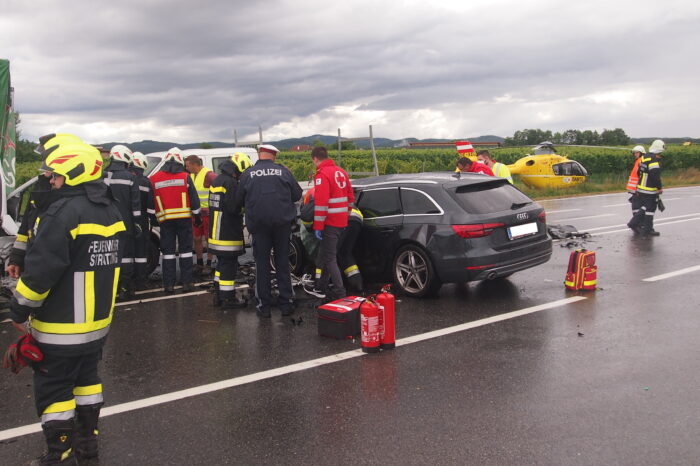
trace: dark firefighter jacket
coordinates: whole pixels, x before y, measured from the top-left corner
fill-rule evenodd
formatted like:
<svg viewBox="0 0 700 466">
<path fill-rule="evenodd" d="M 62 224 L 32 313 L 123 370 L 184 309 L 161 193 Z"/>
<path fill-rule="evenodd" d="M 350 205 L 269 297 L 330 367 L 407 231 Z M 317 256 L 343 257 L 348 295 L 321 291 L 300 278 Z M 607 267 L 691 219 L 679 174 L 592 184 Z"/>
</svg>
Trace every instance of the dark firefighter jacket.
<svg viewBox="0 0 700 466">
<path fill-rule="evenodd" d="M 268 159 L 261 159 L 243 173 L 239 181 L 239 186 L 235 195 L 234 208 L 239 209 L 245 205 L 245 222 L 248 229 L 251 233 L 285 225 L 290 225 L 295 221 L 297 212 L 295 202 L 301 198 L 302 189 L 291 173 L 287 168 Z"/>
<path fill-rule="evenodd" d="M 31 245 L 40 219 L 43 214 L 54 201 L 60 198 L 60 193 L 56 190 L 51 190 L 50 179 L 47 177 L 39 175 L 22 218 L 13 247 L 9 256 L 8 263 L 12 265 L 17 265 L 24 269 L 24 259 L 26 252 Z"/>
<path fill-rule="evenodd" d="M 658 155 L 652 154 L 644 154 L 640 156 L 639 171 L 639 181 L 636 192 L 639 194 L 657 194 L 662 188 L 660 159 Z"/>
<path fill-rule="evenodd" d="M 32 334 L 45 350 L 70 356 L 93 352 L 102 346 L 110 326 L 119 275 L 119 241 L 116 234 L 126 230 L 115 202 L 103 181 L 99 180 L 74 187 L 66 186 L 60 189 L 61 198 L 50 205 L 40 222 L 35 241 L 25 258 L 26 269 L 18 282 L 11 305 L 11 317 L 14 322 L 23 323 L 31 315 Z"/>
<path fill-rule="evenodd" d="M 138 187 L 140 195 L 141 216 L 140 221 L 141 221 L 142 229 L 147 229 L 148 225 L 147 220 L 155 216 L 153 191 L 151 183 L 148 177 L 144 175 L 144 170 L 136 167 L 132 167 L 132 170 L 135 176 L 135 183 Z"/>
<path fill-rule="evenodd" d="M 221 173 L 212 183 L 209 189 L 208 205 L 209 209 L 209 232 L 208 245 L 210 251 L 217 255 L 238 255 L 244 250 L 243 237 L 243 221 L 241 211 L 234 208 L 234 197 L 239 183 L 234 176 L 235 166 L 233 162 L 226 160 L 220 166 Z"/>
<path fill-rule="evenodd" d="M 104 181 L 110 188 L 114 197 L 118 203 L 118 207 L 124 221 L 126 228 L 127 234 L 134 234 L 134 222 L 139 222 L 142 214 L 139 188 L 135 181 L 135 175 L 129 171 L 128 166 L 125 162 L 113 160 L 110 165 L 105 171 Z"/>
</svg>

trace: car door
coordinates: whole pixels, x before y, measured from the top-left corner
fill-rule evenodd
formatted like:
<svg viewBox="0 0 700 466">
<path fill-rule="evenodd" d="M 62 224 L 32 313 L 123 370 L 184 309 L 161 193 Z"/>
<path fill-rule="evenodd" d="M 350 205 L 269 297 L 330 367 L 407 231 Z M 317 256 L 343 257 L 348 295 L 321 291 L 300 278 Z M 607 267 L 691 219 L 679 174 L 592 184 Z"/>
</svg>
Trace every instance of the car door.
<svg viewBox="0 0 700 466">
<path fill-rule="evenodd" d="M 383 187 L 363 189 L 357 202 L 357 207 L 363 214 L 363 226 L 355 247 L 355 257 L 364 275 L 379 277 L 385 274 L 392 259 L 398 243 L 400 231 L 403 225 L 403 218 L 398 187 Z"/>
</svg>

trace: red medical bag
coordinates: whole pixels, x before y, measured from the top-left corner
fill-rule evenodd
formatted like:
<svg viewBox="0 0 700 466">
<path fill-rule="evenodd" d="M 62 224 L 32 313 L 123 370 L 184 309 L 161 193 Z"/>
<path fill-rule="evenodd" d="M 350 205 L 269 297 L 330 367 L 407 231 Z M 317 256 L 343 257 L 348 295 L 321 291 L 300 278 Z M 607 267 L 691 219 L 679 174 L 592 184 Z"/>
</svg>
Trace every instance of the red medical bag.
<svg viewBox="0 0 700 466">
<path fill-rule="evenodd" d="M 351 339 L 360 334 L 360 317 L 359 310 L 361 305 L 365 298 L 354 296 L 349 296 L 322 305 L 318 307 L 318 335 L 339 339 Z"/>
<path fill-rule="evenodd" d="M 597 283 L 597 267 L 595 264 L 595 252 L 584 249 L 579 249 L 571 252 L 569 262 L 568 268 L 565 279 L 565 287 L 570 290 L 595 290 Z"/>
</svg>

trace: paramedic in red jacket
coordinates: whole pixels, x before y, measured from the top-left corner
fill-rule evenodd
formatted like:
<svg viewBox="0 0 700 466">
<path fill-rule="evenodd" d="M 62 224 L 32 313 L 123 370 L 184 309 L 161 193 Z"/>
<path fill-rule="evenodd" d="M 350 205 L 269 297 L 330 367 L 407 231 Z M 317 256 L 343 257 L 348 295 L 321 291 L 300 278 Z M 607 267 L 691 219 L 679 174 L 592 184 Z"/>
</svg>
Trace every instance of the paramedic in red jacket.
<svg viewBox="0 0 700 466">
<path fill-rule="evenodd" d="M 348 215 L 354 204 L 354 194 L 350 181 L 346 172 L 335 164 L 328 156 L 327 150 L 323 147 L 315 147 L 311 154 L 312 160 L 317 169 L 314 180 L 315 191 L 314 196 L 315 203 L 313 229 L 315 234 L 321 241 L 319 254 L 320 260 L 316 262 L 321 265 L 322 273 L 321 277 L 317 283 L 314 291 L 319 292 L 316 296 L 323 298 L 330 295 L 336 299 L 346 296 L 341 273 L 338 266 L 337 257 L 337 252 L 339 240 L 345 228 L 348 224 Z M 333 288 L 329 290 L 329 282 Z"/>
<path fill-rule="evenodd" d="M 495 176 L 491 169 L 486 165 L 482 163 L 477 161 L 473 161 L 467 157 L 463 157 L 458 160 L 457 167 L 461 173 L 478 173 L 487 175 L 491 176 Z"/>
</svg>

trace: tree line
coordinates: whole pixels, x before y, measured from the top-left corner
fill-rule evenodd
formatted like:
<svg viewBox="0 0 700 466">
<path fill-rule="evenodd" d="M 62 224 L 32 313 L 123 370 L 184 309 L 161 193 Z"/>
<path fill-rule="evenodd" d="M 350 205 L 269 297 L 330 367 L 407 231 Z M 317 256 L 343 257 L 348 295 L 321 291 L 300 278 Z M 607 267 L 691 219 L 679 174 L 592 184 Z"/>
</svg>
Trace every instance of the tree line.
<svg viewBox="0 0 700 466">
<path fill-rule="evenodd" d="M 535 145 L 545 141 L 549 141 L 555 144 L 594 145 L 608 146 L 629 145 L 632 139 L 620 127 L 612 130 L 606 129 L 599 133 L 597 130 L 578 130 L 570 129 L 563 132 L 553 132 L 549 130 L 533 129 L 517 130 L 512 137 L 505 137 L 505 146 Z"/>
</svg>

